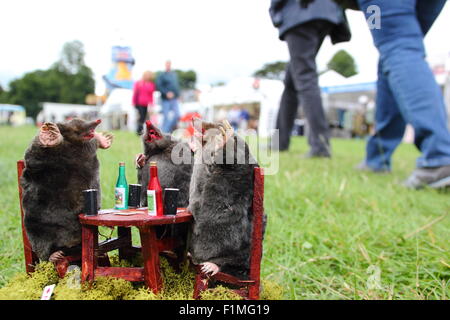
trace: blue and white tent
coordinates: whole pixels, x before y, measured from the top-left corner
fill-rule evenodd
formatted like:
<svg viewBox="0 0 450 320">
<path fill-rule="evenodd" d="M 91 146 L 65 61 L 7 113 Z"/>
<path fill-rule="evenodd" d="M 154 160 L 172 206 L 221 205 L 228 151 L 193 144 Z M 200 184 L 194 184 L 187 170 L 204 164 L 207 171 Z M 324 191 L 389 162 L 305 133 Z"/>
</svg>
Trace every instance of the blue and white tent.
<svg viewBox="0 0 450 320">
<path fill-rule="evenodd" d="M 5 104 L 0 104 L 0 124 L 16 125 L 20 125 L 25 124 L 26 118 L 26 114 L 25 109 L 24 107 L 19 105 Z"/>
<path fill-rule="evenodd" d="M 352 77 L 346 78 L 334 71 L 330 70 L 320 76 L 319 80 L 319 84 L 321 88 L 323 93 L 329 94 L 342 93 L 351 93 L 369 91 L 376 91 L 376 75 L 366 74 L 358 74 Z"/>
</svg>

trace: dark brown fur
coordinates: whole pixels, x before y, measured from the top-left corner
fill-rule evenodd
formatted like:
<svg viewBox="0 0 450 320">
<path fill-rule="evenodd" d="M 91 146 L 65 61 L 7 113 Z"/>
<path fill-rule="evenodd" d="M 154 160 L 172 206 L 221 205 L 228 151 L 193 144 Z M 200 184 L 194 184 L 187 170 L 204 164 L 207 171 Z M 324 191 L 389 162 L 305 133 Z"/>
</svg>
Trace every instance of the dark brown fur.
<svg viewBox="0 0 450 320">
<path fill-rule="evenodd" d="M 219 266 L 220 270 L 241 278 L 248 278 L 252 224 L 253 170 L 258 165 L 251 155 L 247 144 L 235 135 L 231 136 L 225 145 L 218 150 L 207 145 L 217 137 L 220 139 L 221 130 L 214 130 L 205 132 L 203 136 L 202 152 L 207 155 L 212 155 L 214 160 L 210 163 L 194 164 L 190 188 L 189 210 L 193 213 L 194 219 L 189 247 L 194 263 L 199 264 L 207 262 L 211 262 Z M 233 162 L 226 164 L 227 147 L 234 151 Z M 222 124 L 203 123 L 203 130 L 219 128 Z M 239 165 L 237 158 L 245 159 L 245 163 Z"/>
<path fill-rule="evenodd" d="M 62 143 L 54 147 L 48 148 L 42 146 L 37 135 L 33 140 L 25 153 L 25 168 L 20 182 L 23 189 L 23 206 L 25 214 L 24 221 L 27 234 L 33 249 L 41 260 L 47 260 L 52 253 L 58 250 L 66 251 L 79 245 L 81 241 L 81 228 L 77 215 L 83 211 L 83 203 L 82 190 L 94 188 L 99 190 L 98 197 L 98 204 L 100 204 L 99 163 L 96 154 L 98 144 L 97 139 L 85 140 L 80 136 L 86 132 L 89 123 L 79 119 L 75 119 L 65 123 L 58 123 L 57 125 L 64 139 Z"/>
</svg>

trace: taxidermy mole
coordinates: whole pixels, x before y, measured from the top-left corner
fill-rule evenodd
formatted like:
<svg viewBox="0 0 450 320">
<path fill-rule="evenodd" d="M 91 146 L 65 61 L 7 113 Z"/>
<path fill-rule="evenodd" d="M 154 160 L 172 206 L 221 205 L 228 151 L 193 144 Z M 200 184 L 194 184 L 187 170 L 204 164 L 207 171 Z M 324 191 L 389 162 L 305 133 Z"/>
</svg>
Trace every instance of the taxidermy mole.
<svg viewBox="0 0 450 320">
<path fill-rule="evenodd" d="M 190 187 L 189 209 L 194 218 L 190 237 L 189 248 L 194 264 L 202 264 L 202 272 L 213 275 L 220 271 L 230 274 L 242 279 L 248 278 L 252 228 L 252 208 L 254 168 L 259 166 L 251 154 L 247 144 L 241 138 L 234 134 L 234 131 L 227 121 L 220 123 L 208 123 L 195 119 L 194 123 L 196 142 L 194 149 L 195 153 L 195 159 Z"/>
<path fill-rule="evenodd" d="M 185 152 L 187 156 L 191 157 L 191 150 L 188 144 L 179 141 L 173 138 L 169 134 L 164 134 L 148 120 L 146 122 L 146 128 L 142 138 L 144 153 L 136 155 L 137 178 L 142 187 L 141 192 L 141 205 L 146 207 L 147 203 L 146 191 L 149 180 L 149 164 L 154 161 L 157 163 L 158 171 L 158 176 L 163 192 L 165 188 L 179 188 L 178 201 L 178 207 L 187 207 L 189 199 L 189 188 L 192 170 L 192 161 L 185 163 L 175 164 L 171 157 L 174 147 L 178 145 L 180 151 L 179 156 L 182 157 Z"/>
<path fill-rule="evenodd" d="M 164 134 L 147 119 L 145 131 L 142 138 L 144 153 L 136 156 L 137 177 L 141 187 L 141 206 L 147 206 L 147 197 L 146 195 L 148 183 L 150 178 L 149 169 L 150 162 L 156 161 L 158 169 L 158 176 L 163 192 L 165 188 L 179 188 L 177 207 L 187 208 L 189 200 L 189 189 L 192 170 L 192 152 L 188 143 L 181 142 L 173 138 L 168 134 Z M 188 232 L 188 224 L 177 224 L 170 226 L 162 226 L 156 228 L 158 238 L 162 238 L 165 234 L 171 236 L 181 242 L 179 249 L 174 252 L 164 252 L 170 255 L 174 254 L 178 256 L 184 255 L 186 248 L 186 244 Z M 181 163 L 177 164 L 172 161 L 172 151 L 178 156 Z"/>
<path fill-rule="evenodd" d="M 98 189 L 98 202 L 99 208 L 101 202 L 99 178 L 99 163 L 96 153 L 98 148 L 106 149 L 111 146 L 113 138 L 112 134 L 95 132 L 95 128 L 100 124 L 101 120 L 89 122 L 79 119 L 73 119 L 67 122 L 54 124 L 49 122 L 43 124 L 25 153 L 25 167 L 20 182 L 23 192 L 24 225 L 33 250 L 40 260 L 49 260 L 55 263 L 77 250 L 81 242 L 81 226 L 78 220 L 78 214 L 84 210 L 84 202 L 82 190 L 91 189 Z"/>
</svg>

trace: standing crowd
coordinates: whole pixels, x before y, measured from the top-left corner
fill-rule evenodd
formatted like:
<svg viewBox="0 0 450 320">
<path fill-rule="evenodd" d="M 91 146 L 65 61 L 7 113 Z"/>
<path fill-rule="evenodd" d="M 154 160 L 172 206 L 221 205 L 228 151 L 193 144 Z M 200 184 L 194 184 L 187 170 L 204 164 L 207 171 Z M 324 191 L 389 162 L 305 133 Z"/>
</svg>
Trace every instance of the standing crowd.
<svg viewBox="0 0 450 320">
<path fill-rule="evenodd" d="M 143 129 L 143 125 L 147 117 L 148 112 L 154 107 L 153 94 L 157 89 L 161 94 L 161 100 L 163 116 L 162 131 L 166 133 L 172 132 L 175 128 L 180 117 L 180 114 L 178 101 L 180 93 L 180 89 L 177 74 L 171 69 L 171 61 L 166 61 L 165 66 L 165 71 L 160 73 L 155 79 L 154 74 L 150 71 L 144 72 L 142 79 L 138 81 L 134 84 L 132 102 L 139 114 L 137 130 L 137 134 L 141 136 Z"/>
</svg>

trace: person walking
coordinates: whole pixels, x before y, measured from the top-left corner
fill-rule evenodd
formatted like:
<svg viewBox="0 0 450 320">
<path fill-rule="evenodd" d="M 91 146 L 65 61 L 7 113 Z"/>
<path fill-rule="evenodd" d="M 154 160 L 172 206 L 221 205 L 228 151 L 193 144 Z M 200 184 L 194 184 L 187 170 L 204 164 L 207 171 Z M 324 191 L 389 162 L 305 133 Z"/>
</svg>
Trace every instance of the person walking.
<svg viewBox="0 0 450 320">
<path fill-rule="evenodd" d="M 289 50 L 290 60 L 287 65 L 284 83 L 285 87 L 281 98 L 280 107 L 277 118 L 277 128 L 279 132 L 279 151 L 288 150 L 290 142 L 290 137 L 299 105 L 303 105 L 305 116 L 309 125 L 308 142 L 311 147 L 307 157 L 331 157 L 331 153 L 329 141 L 330 136 L 328 122 L 326 118 L 321 99 L 321 91 L 318 84 L 318 77 L 315 59 L 325 37 L 329 34 L 333 44 L 350 40 L 351 36 L 347 21 L 343 9 L 331 0 L 317 0 L 306 8 L 302 6 L 300 0 L 272 0 L 269 12 L 274 26 L 278 28 L 280 40 L 286 41 Z"/>
<path fill-rule="evenodd" d="M 149 108 L 153 106 L 153 94 L 155 90 L 155 85 L 153 81 L 153 73 L 150 71 L 145 71 L 143 75 L 141 80 L 135 82 L 133 89 L 133 93 L 132 102 L 139 114 L 138 119 L 137 129 L 136 131 L 138 135 L 142 134 L 143 125 L 146 119 L 147 113 Z"/>
<path fill-rule="evenodd" d="M 380 0 L 358 0 L 359 6 L 368 19 L 371 15 L 370 6 L 376 5 L 379 9 L 380 28 L 370 28 L 374 43 L 379 52 L 378 76 L 375 118 L 375 134 L 367 142 L 365 160 L 359 165 L 359 169 L 377 172 L 389 172 L 391 168 L 391 157 L 397 146 L 401 143 L 407 123 L 411 124 L 415 133 L 414 143 L 421 152 L 421 156 L 416 160 L 416 168 L 404 183 L 406 187 L 417 189 L 427 186 L 435 188 L 450 186 L 450 135 L 447 123 L 447 115 L 442 92 L 425 58 L 424 38 L 445 5 L 446 0 L 404 0 L 400 1 Z"/>
<path fill-rule="evenodd" d="M 171 61 L 166 61 L 165 66 L 165 71 L 158 76 L 156 80 L 156 85 L 161 94 L 163 116 L 164 116 L 162 127 L 162 131 L 166 133 L 170 133 L 176 126 L 180 117 L 180 113 L 179 109 L 178 100 L 180 92 L 177 74 L 171 70 Z"/>
</svg>

